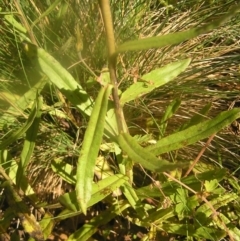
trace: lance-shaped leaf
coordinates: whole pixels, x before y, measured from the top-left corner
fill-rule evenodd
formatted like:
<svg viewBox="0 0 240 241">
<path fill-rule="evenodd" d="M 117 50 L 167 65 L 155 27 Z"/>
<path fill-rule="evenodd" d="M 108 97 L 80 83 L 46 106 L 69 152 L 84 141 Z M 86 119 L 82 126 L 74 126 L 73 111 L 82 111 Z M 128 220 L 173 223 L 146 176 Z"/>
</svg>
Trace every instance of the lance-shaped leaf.
<svg viewBox="0 0 240 241">
<path fill-rule="evenodd" d="M 16 184 L 18 188 L 21 187 L 21 188 L 24 192 L 27 190 L 28 184 L 27 180 L 27 176 L 25 172 L 28 164 L 33 153 L 35 147 L 35 143 L 40 123 L 41 115 L 41 111 L 40 111 L 42 104 L 42 98 L 38 96 L 36 109 L 37 113 L 36 116 L 32 124 L 28 130 L 26 132 L 26 137 L 24 142 L 23 149 L 20 156 L 20 163 L 19 161 L 16 177 Z"/>
<path fill-rule="evenodd" d="M 127 153 L 127 154 L 133 161 L 138 163 L 142 165 L 145 168 L 152 171 L 161 172 L 169 171 L 184 165 L 183 163 L 174 164 L 167 161 L 158 159 L 155 155 L 145 149 L 138 144 L 136 140 L 127 133 L 121 133 L 118 137 L 118 142 L 123 151 Z"/>
<path fill-rule="evenodd" d="M 77 198 L 83 213 L 86 213 L 87 204 L 91 197 L 93 176 L 94 174 L 94 168 L 96 160 L 102 139 L 103 133 L 104 132 L 105 116 L 107 111 L 108 103 L 108 98 L 110 94 L 112 87 L 113 86 L 109 85 L 100 90 L 93 109 L 88 125 L 87 129 L 85 133 L 82 147 L 78 161 L 77 170 L 77 177 L 76 188 Z"/>
<path fill-rule="evenodd" d="M 84 91 L 82 87 L 77 83 L 69 72 L 64 68 L 63 68 L 59 62 L 44 50 L 26 41 L 23 43 L 23 47 L 26 54 L 31 60 L 35 65 L 36 68 L 45 74 L 54 85 L 56 85 L 65 96 L 84 113 L 87 115 L 91 115 L 92 105 L 92 101 L 88 94 Z"/>
<path fill-rule="evenodd" d="M 7 137 L 1 142 L 0 146 L 0 150 L 2 150 L 4 149 L 13 142 L 17 140 L 20 137 L 29 129 L 33 122 L 38 112 L 39 108 L 39 103 L 37 100 L 36 103 L 34 103 L 32 110 L 26 122 L 21 128 L 14 132 L 9 133 Z"/>
<path fill-rule="evenodd" d="M 197 142 L 198 141 L 208 137 L 213 134 L 218 132 L 219 131 L 224 127 L 230 124 L 236 119 L 240 117 L 240 109 L 234 109 L 232 110 L 223 112 L 216 117 L 212 120 L 205 121 L 199 124 L 190 127 L 182 131 L 175 133 L 160 140 L 154 145 L 148 146 L 146 149 L 150 152 L 156 155 L 158 155 L 169 152 L 173 150 L 176 150 L 186 146 Z"/>
<path fill-rule="evenodd" d="M 196 37 L 201 34 L 203 34 L 215 29 L 235 15 L 239 10 L 240 8 L 240 4 L 239 4 L 235 6 L 224 16 L 222 16 L 218 19 L 217 20 L 198 28 L 195 28 L 188 30 L 180 32 L 167 34 L 168 35 L 147 38 L 136 40 L 126 42 L 121 45 L 117 48 L 116 53 L 119 53 L 129 51 L 133 51 L 146 50 L 152 48 L 156 48 L 165 47 L 165 46 L 177 44 L 190 39 Z"/>
<path fill-rule="evenodd" d="M 180 106 L 181 102 L 181 100 L 180 99 L 176 99 L 172 101 L 166 109 L 164 114 L 160 122 L 159 127 L 161 136 L 163 136 L 166 130 L 167 126 L 167 120 L 171 118 L 176 112 Z"/>
<path fill-rule="evenodd" d="M 101 201 L 107 196 L 110 194 L 129 180 L 127 176 L 120 174 L 115 174 L 117 175 L 110 176 L 102 180 L 97 183 L 93 183 L 91 197 L 90 201 L 87 203 L 87 207 L 89 207 Z M 60 197 L 59 198 L 60 203 L 64 206 L 70 210 L 74 211 L 73 216 L 74 216 L 78 209 L 78 205 L 76 197 L 76 191 L 71 191 L 73 192 L 67 193 L 65 194 Z"/>
<path fill-rule="evenodd" d="M 190 63 L 191 59 L 187 59 L 179 61 L 167 65 L 161 68 L 154 70 L 147 74 L 141 77 L 140 81 L 133 84 L 123 93 L 122 94 L 120 101 L 122 105 L 125 103 L 140 97 L 145 94 L 146 94 L 159 87 L 171 81 L 186 69 Z"/>
<path fill-rule="evenodd" d="M 30 43 L 25 41 L 23 44 L 25 52 L 34 64 L 37 70 L 45 74 L 54 85 L 61 91 L 72 104 L 76 106 L 78 110 L 79 110 L 85 115 L 90 116 L 92 111 L 93 101 L 87 93 L 77 81 L 75 81 L 71 74 L 63 67 L 61 65 L 57 60 L 50 55 L 44 50 Z M 116 120 L 112 117 L 110 112 L 106 117 L 105 134 L 106 136 L 114 138 L 115 134 L 117 132 L 117 128 Z"/>
<path fill-rule="evenodd" d="M 34 86 L 23 95 L 21 96 L 15 96 L 11 93 L 5 93 L 1 91 L 0 94 L 0 99 L 4 101 L 10 107 L 5 110 L 0 116 L 0 129 L 1 129 L 5 126 L 11 125 L 15 120 L 18 116 L 25 116 L 24 110 L 36 99 L 37 92 L 39 94 L 42 90 L 47 82 L 46 78 L 43 78 L 37 82 Z M 17 98 L 12 98 L 15 97 Z"/>
</svg>

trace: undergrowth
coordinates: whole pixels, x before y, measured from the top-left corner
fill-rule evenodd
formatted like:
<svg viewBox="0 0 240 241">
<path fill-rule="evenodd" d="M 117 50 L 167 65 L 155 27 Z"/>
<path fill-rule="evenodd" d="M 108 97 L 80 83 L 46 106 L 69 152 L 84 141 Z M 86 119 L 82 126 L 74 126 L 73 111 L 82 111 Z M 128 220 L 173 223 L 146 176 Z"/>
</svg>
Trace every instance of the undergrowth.
<svg viewBox="0 0 240 241">
<path fill-rule="evenodd" d="M 98 1 L 19 1 L 1 1 L 0 93 L 1 163 L 1 240 L 198 240 L 240 240 L 239 214 L 239 111 L 240 101 L 239 97 L 240 83 L 239 13 L 233 11 L 240 8 L 237 1 L 131 1 Z M 109 6 L 112 14 L 112 22 L 108 10 Z M 184 35 L 177 34 L 186 30 Z M 165 39 L 161 36 L 170 36 Z"/>
</svg>

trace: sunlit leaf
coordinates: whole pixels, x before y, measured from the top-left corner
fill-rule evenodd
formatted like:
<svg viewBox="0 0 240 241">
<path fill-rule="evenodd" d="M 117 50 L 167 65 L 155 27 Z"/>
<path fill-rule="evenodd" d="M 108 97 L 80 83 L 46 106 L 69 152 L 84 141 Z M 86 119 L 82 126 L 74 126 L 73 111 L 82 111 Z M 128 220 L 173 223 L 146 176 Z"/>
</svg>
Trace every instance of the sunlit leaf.
<svg viewBox="0 0 240 241">
<path fill-rule="evenodd" d="M 165 84 L 172 80 L 176 77 L 186 69 L 190 63 L 191 59 L 187 59 L 172 63 L 171 63 L 161 68 L 154 70 L 147 74 L 141 77 L 141 80 L 131 85 L 126 91 L 122 93 L 120 101 L 122 105 L 125 103 L 140 97 Z"/>
<path fill-rule="evenodd" d="M 201 27 L 195 28 L 194 28 L 180 32 L 172 33 L 166 35 L 154 37 L 149 37 L 147 38 L 130 41 L 124 43 L 119 46 L 118 47 L 116 52 L 119 53 L 129 51 L 135 51 L 144 50 L 152 48 L 159 48 L 180 43 L 182 42 L 198 36 L 199 35 L 203 34 L 215 29 L 235 15 L 239 10 L 240 9 L 240 5 L 239 4 L 232 8 L 230 9 L 228 13 L 216 20 L 212 22 Z"/>
<path fill-rule="evenodd" d="M 146 149 L 152 153 L 156 155 L 158 155 L 182 148 L 186 146 L 208 137 L 213 134 L 218 132 L 219 131 L 224 127 L 230 124 L 236 119 L 240 117 L 240 110 L 238 109 L 234 109 L 232 110 L 223 112 L 218 115 L 218 116 L 211 120 L 205 121 L 199 124 L 190 127 L 184 130 L 163 138 L 158 141 L 155 145 L 148 146 Z"/>
<path fill-rule="evenodd" d="M 87 203 L 87 207 L 89 207 L 104 199 L 104 198 L 110 194 L 115 190 L 121 186 L 126 182 L 129 181 L 127 177 L 121 174 L 117 174 L 106 178 L 102 180 L 97 183 L 93 183 L 91 197 L 90 201 Z M 67 193 L 59 197 L 59 200 L 62 204 L 64 206 L 70 210 L 72 210 L 75 212 L 80 209 L 79 208 L 78 203 L 76 195 L 76 191 L 72 191 L 74 192 Z"/>
<path fill-rule="evenodd" d="M 135 162 L 140 164 L 145 168 L 152 171 L 160 172 L 169 171 L 179 167 L 183 166 L 187 164 L 179 163 L 171 163 L 167 161 L 159 159 L 152 153 L 143 148 L 138 144 L 136 140 L 127 133 L 123 133 L 118 136 L 118 141 L 120 146 L 125 153 Z"/>
<path fill-rule="evenodd" d="M 111 85 L 101 89 L 95 103 L 84 137 L 83 144 L 81 148 L 80 155 L 78 161 L 77 170 L 77 174 L 76 191 L 78 200 L 83 213 L 86 213 L 87 204 L 91 197 L 92 185 L 94 173 L 94 169 L 96 162 L 101 143 L 104 130 L 105 120 L 105 116 L 107 111 L 108 103 L 108 98 L 112 89 Z"/>
</svg>

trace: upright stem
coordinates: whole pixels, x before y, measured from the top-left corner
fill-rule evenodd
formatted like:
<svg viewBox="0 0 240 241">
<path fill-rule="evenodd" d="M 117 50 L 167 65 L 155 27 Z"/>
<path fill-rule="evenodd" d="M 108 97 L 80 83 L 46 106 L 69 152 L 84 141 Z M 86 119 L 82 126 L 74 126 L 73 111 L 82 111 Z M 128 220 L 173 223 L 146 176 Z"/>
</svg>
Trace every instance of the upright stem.
<svg viewBox="0 0 240 241">
<path fill-rule="evenodd" d="M 117 58 L 116 52 L 113 24 L 109 0 L 99 0 L 99 4 L 100 6 L 104 24 L 105 29 L 106 33 L 108 50 L 108 64 L 111 82 L 113 86 L 113 96 L 115 107 L 115 111 L 118 127 L 119 133 L 128 131 L 123 112 L 120 102 L 118 94 L 118 85 L 116 73 L 116 56 Z"/>
</svg>

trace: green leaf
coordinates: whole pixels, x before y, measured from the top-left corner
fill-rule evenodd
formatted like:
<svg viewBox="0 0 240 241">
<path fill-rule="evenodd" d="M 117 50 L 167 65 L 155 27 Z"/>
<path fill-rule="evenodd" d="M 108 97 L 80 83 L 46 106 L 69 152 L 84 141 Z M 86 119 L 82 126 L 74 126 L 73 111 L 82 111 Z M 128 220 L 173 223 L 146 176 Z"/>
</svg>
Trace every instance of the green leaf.
<svg viewBox="0 0 240 241">
<path fill-rule="evenodd" d="M 170 105 L 167 108 L 164 114 L 164 115 L 161 120 L 159 126 L 160 124 L 160 131 L 161 135 L 164 135 L 165 132 L 167 127 L 167 120 L 171 118 L 175 113 L 178 109 L 181 103 L 181 100 L 177 99 L 173 101 L 172 101 Z"/>
<path fill-rule="evenodd" d="M 122 93 L 120 101 L 123 106 L 125 103 L 140 97 L 165 84 L 171 81 L 186 69 L 190 63 L 191 59 L 186 59 L 184 60 L 178 61 L 167 65 L 161 68 L 154 70 L 147 74 L 141 77 L 141 80 L 145 81 L 143 82 L 137 82 L 131 85 L 126 91 Z"/>
<path fill-rule="evenodd" d="M 186 177 L 182 178 L 180 181 L 191 188 L 195 191 L 197 192 L 201 192 L 202 190 L 202 183 L 207 180 L 210 181 L 215 179 L 219 182 L 225 178 L 226 174 L 226 170 L 224 169 L 214 169 L 216 170 L 209 171 L 202 173 L 200 173 Z M 173 181 L 169 181 L 162 184 L 161 187 L 162 192 L 159 191 L 159 187 L 146 186 L 138 189 L 137 188 L 136 192 L 139 198 L 144 198 L 148 197 L 152 198 L 159 197 L 163 197 L 162 193 L 164 193 L 167 197 L 176 193 L 178 188 L 181 188 L 181 185 Z"/>
<path fill-rule="evenodd" d="M 56 173 L 64 180 L 68 183 L 74 185 L 75 185 L 76 181 L 76 175 L 73 175 L 73 166 L 69 164 L 64 162 L 62 159 L 58 158 L 59 159 L 54 159 L 51 163 L 52 170 Z"/>
<path fill-rule="evenodd" d="M 30 114 L 27 120 L 21 128 L 14 132 L 10 132 L 7 136 L 6 139 L 3 140 L 0 145 L 0 150 L 2 150 L 4 149 L 19 138 L 29 129 L 33 122 L 37 114 L 39 109 L 39 104 L 37 100 L 35 104 L 34 104 Z"/>
<path fill-rule="evenodd" d="M 125 175 L 119 174 L 117 174 L 106 178 L 102 180 L 97 183 L 93 183 L 91 197 L 90 201 L 87 203 L 87 207 L 89 207 L 97 203 L 102 200 L 111 193 L 118 188 L 128 181 L 128 179 Z M 70 210 L 72 210 L 75 212 L 79 209 L 78 207 L 78 203 L 76 195 L 76 191 L 72 191 L 74 192 L 67 193 L 59 197 L 59 200 L 61 204 Z"/>
<path fill-rule="evenodd" d="M 26 137 L 24 142 L 23 149 L 20 156 L 20 161 L 18 165 L 18 168 L 16 176 L 16 184 L 19 189 L 21 186 L 21 189 L 24 193 L 27 189 L 28 185 L 27 176 L 25 172 L 35 147 L 35 142 L 37 135 L 40 123 L 41 115 L 41 111 L 40 111 L 42 104 L 42 98 L 38 96 L 37 100 L 36 109 L 36 116 L 32 124 L 26 133 Z"/>
<path fill-rule="evenodd" d="M 22 112 L 36 99 L 37 92 L 39 95 L 40 93 L 46 84 L 47 83 L 46 78 L 42 78 L 41 80 L 36 83 L 33 87 L 22 96 L 14 100 L 10 99 L 1 92 L 0 93 L 0 98 L 2 99 L 6 99 L 6 101 L 10 103 L 11 106 L 0 116 L 0 130 L 5 126 L 7 126 L 13 123 L 18 116 L 24 116 L 26 115 Z"/>
<path fill-rule="evenodd" d="M 218 132 L 219 131 L 224 127 L 230 124 L 236 119 L 240 117 L 240 113 L 239 109 L 231 109 L 233 110 L 223 112 L 216 117 L 212 120 L 205 121 L 201 123 L 194 126 L 189 127 L 189 128 L 166 137 L 160 140 L 154 145 L 148 146 L 146 149 L 150 152 L 156 155 L 158 155 L 182 148 L 186 146 L 208 137 L 213 134 Z"/>
<path fill-rule="evenodd" d="M 123 151 L 127 153 L 127 154 L 133 161 L 138 163 L 142 165 L 145 168 L 152 171 L 161 172 L 172 170 L 181 166 L 185 166 L 182 163 L 174 164 L 167 161 L 158 159 L 155 155 L 143 148 L 138 144 L 136 140 L 127 133 L 121 133 L 118 137 L 118 142 Z"/>
<path fill-rule="evenodd" d="M 81 208 L 84 214 L 86 213 L 87 204 L 91 197 L 92 184 L 93 180 L 94 173 L 94 169 L 100 146 L 104 130 L 105 116 L 107 111 L 108 103 L 108 98 L 110 94 L 112 87 L 113 86 L 109 85 L 100 90 L 99 94 L 97 98 L 89 121 L 87 129 L 85 133 L 83 143 L 78 161 L 77 170 L 77 177 L 76 188 L 77 198 Z"/>
<path fill-rule="evenodd" d="M 47 239 L 52 232 L 53 229 L 55 225 L 55 220 L 53 219 L 53 215 L 48 212 L 46 212 L 44 216 L 40 222 L 39 224 L 40 224 L 41 229 L 43 232 L 44 240 L 48 240 Z"/>
<path fill-rule="evenodd" d="M 211 200 L 210 202 L 212 205 L 216 210 L 220 208 L 237 199 L 238 197 L 238 195 L 234 193 L 226 193 L 225 195 L 219 196 L 216 198 Z M 211 214 L 212 216 L 212 210 L 206 202 L 197 209 L 196 215 L 196 219 L 197 218 L 200 220 L 202 216 L 202 212 L 204 214 L 204 218 L 209 217 Z"/>
<path fill-rule="evenodd" d="M 219 183 L 218 182 L 215 178 L 214 180 L 206 181 L 205 181 L 204 185 L 207 192 L 212 192 L 217 188 Z"/>
<path fill-rule="evenodd" d="M 209 103 L 206 105 L 195 115 L 187 122 L 183 125 L 181 127 L 179 131 L 185 129 L 189 127 L 197 124 L 205 120 L 206 120 L 206 115 L 210 109 L 212 105 L 212 103 Z"/>
<path fill-rule="evenodd" d="M 219 240 L 224 237 L 225 237 L 226 233 L 225 232 L 221 230 L 217 230 L 216 228 L 212 227 L 205 227 L 202 225 L 200 230 L 198 231 L 196 228 L 196 226 L 189 223 L 185 224 L 169 222 L 168 223 L 164 223 L 159 227 L 163 230 L 168 233 L 170 233 L 182 235 L 190 237 L 204 238 L 203 237 L 213 241 Z"/>
<path fill-rule="evenodd" d="M 25 41 L 23 44 L 24 49 L 26 53 L 35 65 L 36 69 L 45 74 L 49 79 L 66 97 L 70 102 L 74 105 L 85 115 L 90 116 L 92 111 L 93 101 L 90 97 L 85 90 L 83 90 L 82 86 L 77 83 L 72 76 L 66 69 L 62 67 L 60 63 L 45 51 L 30 43 Z M 105 133 L 104 131 L 105 135 L 114 139 L 114 136 L 118 133 L 116 120 L 113 116 L 113 112 L 110 108 L 106 117 Z"/>
<path fill-rule="evenodd" d="M 220 18 L 210 23 L 198 28 L 195 28 L 188 30 L 180 32 L 167 34 L 168 35 L 147 38 L 130 41 L 126 42 L 117 47 L 116 53 L 119 53 L 129 51 L 133 51 L 146 50 L 152 48 L 159 48 L 164 47 L 170 45 L 174 45 L 190 39 L 198 36 L 198 35 L 206 33 L 218 27 L 225 22 L 235 15 L 239 10 L 240 8 L 240 4 L 234 6 L 229 12 Z"/>
<path fill-rule="evenodd" d="M 214 227 L 210 228 L 212 227 L 207 227 L 201 226 L 203 227 L 199 227 L 194 234 L 194 237 L 202 239 L 207 239 L 215 241 L 216 240 L 220 240 L 226 236 L 226 233 L 222 230 L 216 230 Z"/>
<path fill-rule="evenodd" d="M 36 68 L 37 68 L 47 76 L 51 82 L 59 88 L 59 89 L 67 98 L 70 101 L 82 111 L 85 115 L 90 115 L 92 110 L 92 101 L 88 94 L 84 91 L 82 87 L 76 82 L 72 76 L 66 69 L 62 67 L 60 63 L 55 60 L 52 56 L 42 49 L 30 43 L 25 41 L 23 45 L 25 52 L 29 57 L 35 64 Z"/>
</svg>

